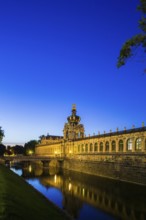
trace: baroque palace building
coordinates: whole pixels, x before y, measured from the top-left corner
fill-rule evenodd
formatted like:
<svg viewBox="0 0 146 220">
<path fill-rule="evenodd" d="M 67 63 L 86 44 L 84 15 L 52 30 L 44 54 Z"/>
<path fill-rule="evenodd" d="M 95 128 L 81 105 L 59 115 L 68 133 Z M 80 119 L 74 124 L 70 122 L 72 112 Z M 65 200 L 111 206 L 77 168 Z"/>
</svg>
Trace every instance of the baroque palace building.
<svg viewBox="0 0 146 220">
<path fill-rule="evenodd" d="M 84 128 L 83 124 L 80 124 L 81 119 L 76 113 L 76 105 L 72 105 L 72 113 L 67 119 L 67 123 L 65 123 L 63 131 L 63 136 L 51 136 L 53 135 L 42 136 L 40 143 L 36 146 L 35 153 L 36 155 L 41 156 L 57 157 L 72 158 L 81 160 L 108 161 L 116 159 L 120 159 L 122 155 L 126 155 L 128 158 L 128 155 L 132 156 L 141 155 L 145 155 L 146 151 L 146 128 L 143 122 L 142 127 L 138 128 L 132 127 L 132 129 L 125 129 L 121 131 L 117 130 L 114 132 L 110 131 L 109 133 L 105 133 L 91 136 L 85 136 L 84 132 Z"/>
</svg>

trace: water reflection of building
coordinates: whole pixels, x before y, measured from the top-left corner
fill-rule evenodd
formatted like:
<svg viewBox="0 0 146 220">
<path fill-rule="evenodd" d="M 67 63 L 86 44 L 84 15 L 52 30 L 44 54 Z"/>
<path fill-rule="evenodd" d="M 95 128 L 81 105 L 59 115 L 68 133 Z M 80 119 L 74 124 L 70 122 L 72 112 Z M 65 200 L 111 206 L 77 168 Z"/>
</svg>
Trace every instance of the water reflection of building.
<svg viewBox="0 0 146 220">
<path fill-rule="evenodd" d="M 145 184 L 146 184 L 146 176 L 143 174 L 146 167 L 146 127 L 142 123 L 142 127 L 138 128 L 132 127 L 132 129 L 126 130 L 126 128 L 122 131 L 116 130 L 116 132 L 111 131 L 107 133 L 101 134 L 90 136 L 85 136 L 84 131 L 84 126 L 80 122 L 81 118 L 76 114 L 76 107 L 74 104 L 72 108 L 72 113 L 67 119 L 68 123 L 65 123 L 63 131 L 64 136 L 42 136 L 41 142 L 36 147 L 35 152 L 37 156 L 46 156 L 52 159 L 49 166 L 53 165 L 54 167 L 53 160 L 55 164 L 55 158 L 63 158 L 63 162 L 61 166 L 66 169 L 87 173 L 100 176 L 104 176 L 117 179 Z M 56 162 L 57 165 L 57 159 Z"/>
<path fill-rule="evenodd" d="M 91 176 L 89 179 L 87 175 L 64 171 L 61 175 L 60 173 L 55 174 L 53 169 L 53 171 L 48 171 L 48 175 L 43 176 L 44 169 L 42 167 L 42 172 L 38 172 L 43 174 L 40 177 L 40 183 L 48 188 L 52 186 L 57 188 L 61 190 L 63 194 L 64 198 L 62 202 L 64 209 L 68 210 L 74 217 L 78 216 L 79 211 L 85 202 L 114 216 L 126 220 L 142 220 L 146 219 L 146 212 L 145 208 L 146 196 L 146 192 L 145 187 L 140 187 L 134 184 L 122 183 L 110 180 L 104 179 L 99 178 Z M 33 172 L 32 173 L 33 169 L 31 169 L 31 174 L 38 173 L 37 171 Z M 29 167 L 28 170 L 29 173 Z"/>
</svg>

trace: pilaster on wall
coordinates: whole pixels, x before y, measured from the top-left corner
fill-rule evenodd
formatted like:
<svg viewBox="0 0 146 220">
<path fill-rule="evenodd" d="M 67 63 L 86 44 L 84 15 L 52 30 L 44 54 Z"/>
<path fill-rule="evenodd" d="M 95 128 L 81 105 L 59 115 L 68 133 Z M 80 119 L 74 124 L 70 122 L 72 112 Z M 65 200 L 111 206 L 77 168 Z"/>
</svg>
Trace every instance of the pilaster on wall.
<svg viewBox="0 0 146 220">
<path fill-rule="evenodd" d="M 112 144 L 110 140 L 109 145 L 109 152 L 112 152 Z"/>
<path fill-rule="evenodd" d="M 127 142 L 126 138 L 123 138 L 123 152 L 127 152 Z"/>
<path fill-rule="evenodd" d="M 132 146 L 132 152 L 136 152 L 135 148 L 136 150 L 135 146 L 136 148 L 136 138 L 134 138 L 136 137 L 132 138 L 133 143 L 132 141 L 133 145 Z"/>
<path fill-rule="evenodd" d="M 105 153 L 105 143 L 106 143 L 103 139 L 102 144 L 103 142 L 103 153 Z"/>
<path fill-rule="evenodd" d="M 145 137 L 140 138 L 142 139 L 142 151 L 145 152 L 146 152 L 146 141 Z"/>
<path fill-rule="evenodd" d="M 119 150 L 119 143 L 118 139 L 114 140 L 116 141 L 116 152 L 120 151 Z"/>
</svg>

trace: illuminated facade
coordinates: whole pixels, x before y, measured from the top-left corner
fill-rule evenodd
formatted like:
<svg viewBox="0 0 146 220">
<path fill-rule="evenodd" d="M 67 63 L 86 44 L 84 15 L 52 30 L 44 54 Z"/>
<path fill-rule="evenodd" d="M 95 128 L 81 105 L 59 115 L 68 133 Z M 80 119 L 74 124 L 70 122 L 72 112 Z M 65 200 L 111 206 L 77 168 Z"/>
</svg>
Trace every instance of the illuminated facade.
<svg viewBox="0 0 146 220">
<path fill-rule="evenodd" d="M 133 157 L 137 155 L 145 155 L 146 151 L 146 128 L 144 124 L 139 128 L 134 128 L 127 130 L 125 129 L 122 131 L 117 130 L 116 132 L 112 132 L 90 136 L 86 137 L 84 133 L 84 126 L 80 122 L 81 118 L 76 115 L 76 107 L 77 106 L 73 105 L 72 110 L 72 114 L 67 119 L 68 123 L 65 123 L 63 131 L 64 136 L 43 136 L 40 143 L 36 147 L 35 154 L 41 156 L 57 157 L 72 158 L 82 160 L 95 160 L 93 161 L 109 160 L 109 161 L 114 159 L 119 155 L 124 155 L 128 157 L 128 155 Z"/>
<path fill-rule="evenodd" d="M 81 119 L 80 118 L 80 117 L 76 115 L 76 108 L 75 103 L 72 107 L 72 115 L 67 118 L 68 122 L 69 123 L 65 123 L 63 132 L 64 134 L 64 140 L 71 141 L 81 138 L 84 138 L 84 127 L 83 125 L 79 123 Z"/>
</svg>

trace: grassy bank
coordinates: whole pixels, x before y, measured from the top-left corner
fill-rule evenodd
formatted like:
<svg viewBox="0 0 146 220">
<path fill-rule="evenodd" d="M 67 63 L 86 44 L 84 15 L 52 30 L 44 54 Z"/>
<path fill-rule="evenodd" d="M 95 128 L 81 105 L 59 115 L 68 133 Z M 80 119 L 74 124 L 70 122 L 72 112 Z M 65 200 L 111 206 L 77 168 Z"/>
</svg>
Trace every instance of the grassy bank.
<svg viewBox="0 0 146 220">
<path fill-rule="evenodd" d="M 0 219 L 7 220 L 15 220 L 19 219 L 24 220 L 57 220 L 66 220 L 68 219 L 63 213 L 44 197 L 40 194 L 23 180 L 22 178 L 18 176 L 10 170 L 2 165 L 0 165 Z"/>
</svg>

